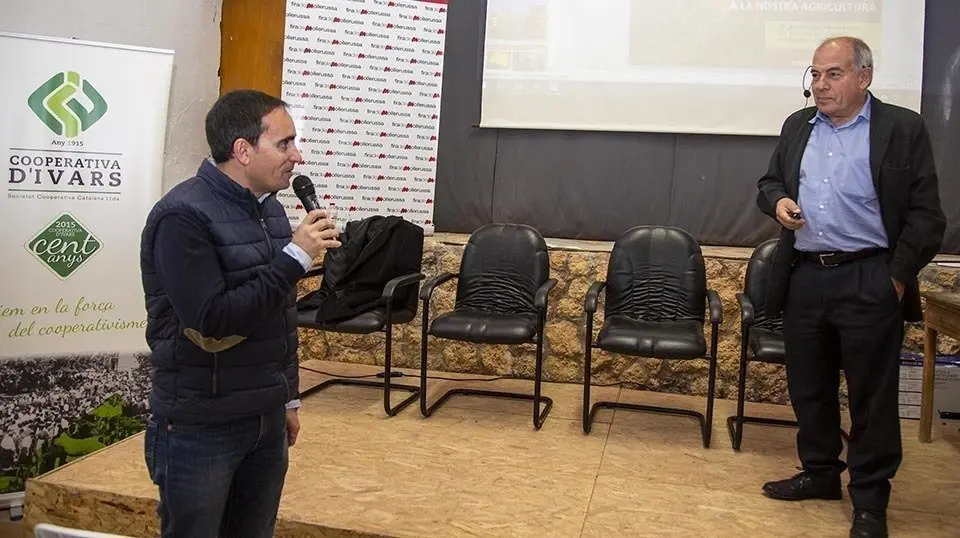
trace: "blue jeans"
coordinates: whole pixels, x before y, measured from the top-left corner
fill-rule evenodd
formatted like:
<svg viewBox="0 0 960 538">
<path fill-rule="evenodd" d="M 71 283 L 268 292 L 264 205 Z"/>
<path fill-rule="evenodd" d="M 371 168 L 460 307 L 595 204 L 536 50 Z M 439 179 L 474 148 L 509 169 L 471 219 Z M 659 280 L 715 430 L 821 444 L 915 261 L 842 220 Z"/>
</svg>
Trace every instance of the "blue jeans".
<svg viewBox="0 0 960 538">
<path fill-rule="evenodd" d="M 218 537 L 256 538 L 273 536 L 281 493 L 288 465 L 285 411 L 282 407 L 274 413 L 246 418 L 222 424 L 179 424 L 155 415 L 148 420 L 145 436 L 145 460 L 151 480 L 159 487 L 160 499 L 158 510 L 162 538 L 211 538 Z"/>
</svg>

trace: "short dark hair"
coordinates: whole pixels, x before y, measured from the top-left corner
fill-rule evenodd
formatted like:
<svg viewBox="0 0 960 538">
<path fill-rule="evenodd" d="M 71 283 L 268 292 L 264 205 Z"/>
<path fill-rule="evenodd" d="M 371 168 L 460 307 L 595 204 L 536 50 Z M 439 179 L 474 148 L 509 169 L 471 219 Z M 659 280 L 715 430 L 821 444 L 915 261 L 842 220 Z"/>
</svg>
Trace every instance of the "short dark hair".
<svg viewBox="0 0 960 538">
<path fill-rule="evenodd" d="M 265 129 L 262 118 L 279 107 L 288 107 L 283 100 L 257 90 L 244 89 L 231 91 L 220 96 L 207 114 L 205 122 L 205 133 L 212 157 L 216 163 L 223 163 L 230 159 L 233 153 L 233 143 L 241 137 L 255 146 Z"/>
</svg>

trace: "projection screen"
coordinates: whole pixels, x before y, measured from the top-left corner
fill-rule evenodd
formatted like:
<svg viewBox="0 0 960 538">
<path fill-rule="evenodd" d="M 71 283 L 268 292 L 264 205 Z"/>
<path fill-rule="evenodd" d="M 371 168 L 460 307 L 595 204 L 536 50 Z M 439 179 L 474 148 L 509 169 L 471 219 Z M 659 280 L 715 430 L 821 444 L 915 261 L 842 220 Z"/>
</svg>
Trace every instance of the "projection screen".
<svg viewBox="0 0 960 538">
<path fill-rule="evenodd" d="M 924 14 L 924 0 L 795 1 L 771 0 L 488 0 L 480 126 L 505 128 L 777 135 L 786 115 L 814 102 L 801 94 L 811 80 L 806 72 L 817 44 L 829 36 L 850 35 L 864 39 L 873 49 L 875 62 L 872 91 L 879 99 L 920 111 Z"/>
</svg>

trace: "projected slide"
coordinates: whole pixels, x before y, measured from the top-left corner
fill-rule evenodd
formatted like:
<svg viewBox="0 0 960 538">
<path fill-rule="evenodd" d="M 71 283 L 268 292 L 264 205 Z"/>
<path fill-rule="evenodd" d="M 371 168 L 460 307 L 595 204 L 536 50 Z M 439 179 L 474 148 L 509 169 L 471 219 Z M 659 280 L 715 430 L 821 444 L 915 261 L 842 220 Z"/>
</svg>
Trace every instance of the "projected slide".
<svg viewBox="0 0 960 538">
<path fill-rule="evenodd" d="M 802 70 L 810 63 L 812 49 L 826 35 L 852 35 L 880 45 L 882 2 L 791 2 L 704 0 L 677 0 L 666 2 L 635 0 L 630 5 L 629 64 L 637 66 L 664 66 L 754 69 L 761 68 L 779 69 L 793 66 Z M 680 46 L 668 47 L 661 46 L 665 32 Z"/>
<path fill-rule="evenodd" d="M 872 91 L 881 99 L 919 111 L 922 67 L 924 0 L 797 1 L 781 0 L 488 0 L 481 125 L 491 127 L 776 135 L 786 115 L 813 102 L 802 97 L 804 72 L 811 61 L 814 48 L 826 37 L 849 34 L 863 39 L 873 48 L 875 64 Z"/>
</svg>

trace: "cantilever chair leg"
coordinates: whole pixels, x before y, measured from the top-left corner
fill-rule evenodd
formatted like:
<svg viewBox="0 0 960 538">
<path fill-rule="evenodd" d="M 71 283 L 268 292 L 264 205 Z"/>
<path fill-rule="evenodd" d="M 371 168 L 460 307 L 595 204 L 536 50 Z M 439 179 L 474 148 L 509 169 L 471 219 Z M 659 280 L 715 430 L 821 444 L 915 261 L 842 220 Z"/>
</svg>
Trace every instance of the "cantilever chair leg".
<svg viewBox="0 0 960 538">
<path fill-rule="evenodd" d="M 632 404 L 608 401 L 602 401 L 591 404 L 590 397 L 592 350 L 595 346 L 592 340 L 593 319 L 588 314 L 585 335 L 583 411 L 582 419 L 584 434 L 590 434 L 597 412 L 602 409 L 618 409 L 651 412 L 663 414 L 686 416 L 696 418 L 700 424 L 702 441 L 704 448 L 709 448 L 711 435 L 712 425 L 704 414 L 691 410 L 640 404 Z M 710 362 L 710 379 L 707 398 L 707 415 L 712 418 L 716 373 L 716 353 L 714 352 Z"/>
<path fill-rule="evenodd" d="M 385 351 L 383 404 L 385 412 L 388 416 L 394 416 L 402 410 L 414 402 L 419 396 L 421 388 L 409 385 L 392 385 L 391 359 L 392 357 L 392 327 L 391 312 L 388 308 L 385 332 Z M 410 392 L 412 393 L 408 397 L 395 406 L 391 407 L 391 387 Z"/>
<path fill-rule="evenodd" d="M 745 415 L 743 416 L 731 416 L 727 418 L 727 425 L 734 451 L 739 451 L 742 438 L 743 425 L 748 424 L 788 427 L 798 428 L 798 423 L 792 420 L 750 416 Z M 841 428 L 840 435 L 843 440 L 849 443 L 850 439 L 849 434 L 845 429 Z"/>
<path fill-rule="evenodd" d="M 388 311 L 386 324 L 384 330 L 386 334 L 385 340 L 384 371 L 377 376 L 383 376 L 383 382 L 363 379 L 337 378 L 328 380 L 301 393 L 302 398 L 333 386 L 354 386 L 383 389 L 383 406 L 385 414 L 391 418 L 414 402 L 420 394 L 420 387 L 403 384 L 393 384 L 391 367 L 392 361 L 392 333 L 391 315 Z M 412 393 L 395 406 L 391 406 L 391 397 L 393 390 L 397 390 Z"/>
<path fill-rule="evenodd" d="M 548 397 L 545 398 L 541 396 L 542 375 L 543 367 L 543 347 L 545 324 L 545 312 L 540 312 L 538 316 L 538 331 L 536 349 L 535 382 L 534 386 L 533 407 L 533 420 L 534 428 L 539 430 L 544 422 L 552 407 L 553 401 Z M 545 406 L 541 414 L 540 407 L 541 401 L 545 401 Z"/>
<path fill-rule="evenodd" d="M 737 409 L 736 415 L 728 417 L 726 421 L 733 451 L 740 451 L 743 433 L 743 425 L 752 424 L 787 427 L 797 427 L 798 423 L 794 420 L 749 416 L 745 415 L 745 389 L 748 361 L 747 348 L 749 341 L 749 326 L 741 334 L 741 348 L 738 386 Z M 849 442 L 849 434 L 841 428 L 840 433 L 843 440 Z"/>
<path fill-rule="evenodd" d="M 689 416 L 697 419 L 700 425 L 702 440 L 704 448 L 709 448 L 710 443 L 711 427 L 704 414 L 696 411 L 685 409 L 639 404 L 631 404 L 619 402 L 605 401 L 597 402 L 590 406 L 588 380 L 585 384 L 584 411 L 584 432 L 589 434 L 596 415 L 600 409 L 617 409 L 641 411 L 672 415 Z M 708 394 L 708 400 L 712 395 Z M 585 369 L 588 368 L 585 363 Z"/>
<path fill-rule="evenodd" d="M 706 413 L 702 433 L 702 442 L 704 448 L 710 448 L 712 437 L 712 427 L 715 393 L 718 359 L 717 355 L 719 324 L 715 322 L 712 327 L 710 355 L 709 360 L 709 374 Z"/>
<path fill-rule="evenodd" d="M 591 407 L 590 396 L 592 367 L 591 369 L 593 341 L 592 335 L 593 325 L 593 316 L 587 313 L 587 318 L 585 334 L 583 391 L 582 414 L 582 426 L 585 434 L 590 434 L 595 417 L 598 410 L 596 407 Z"/>
<path fill-rule="evenodd" d="M 537 336 L 537 347 L 535 367 L 534 394 L 463 388 L 455 388 L 447 391 L 431 404 L 427 404 L 427 365 L 428 311 L 428 305 L 424 304 L 421 336 L 420 411 L 422 416 L 426 418 L 431 416 L 436 410 L 454 396 L 475 396 L 529 401 L 533 401 L 533 425 L 536 430 L 540 429 L 552 408 L 554 402 L 550 397 L 541 395 L 543 360 L 543 326 L 545 325 L 542 314 L 539 323 L 540 332 Z M 541 403 L 545 405 L 541 410 Z"/>
<path fill-rule="evenodd" d="M 728 430 L 730 434 L 732 447 L 735 451 L 740 449 L 743 429 L 745 389 L 747 366 L 747 348 L 749 341 L 749 326 L 744 326 L 741 331 L 740 358 L 738 386 L 737 413 L 735 417 L 728 417 L 727 422 Z"/>
</svg>

